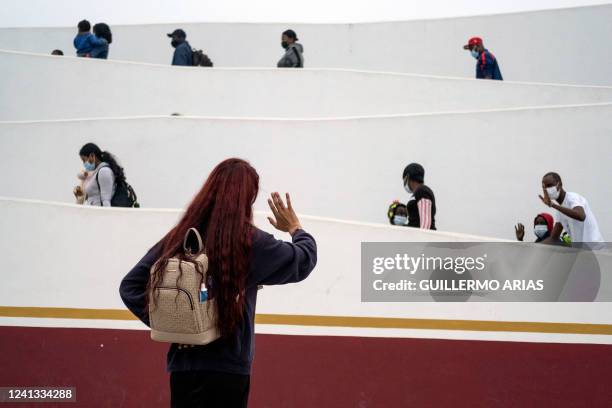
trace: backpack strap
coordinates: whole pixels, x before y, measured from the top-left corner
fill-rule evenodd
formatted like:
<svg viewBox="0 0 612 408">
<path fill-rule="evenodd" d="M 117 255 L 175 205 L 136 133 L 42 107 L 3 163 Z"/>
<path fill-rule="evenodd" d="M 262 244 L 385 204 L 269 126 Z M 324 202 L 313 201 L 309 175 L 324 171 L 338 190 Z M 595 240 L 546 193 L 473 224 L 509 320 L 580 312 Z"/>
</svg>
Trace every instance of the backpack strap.
<svg viewBox="0 0 612 408">
<path fill-rule="evenodd" d="M 299 53 L 296 49 L 296 47 L 292 47 L 292 49 L 294 52 L 296 56 L 298 62 L 298 66 L 299 68 L 303 68 L 303 63 Z"/>
<path fill-rule="evenodd" d="M 99 172 L 102 168 L 109 167 L 111 167 L 107 165 L 103 165 L 105 166 L 101 166 L 96 172 L 96 181 L 99 192 L 100 198 L 100 205 L 102 208 L 103 204 L 101 196 L 101 190 L 98 177 L 99 173 Z"/>
<path fill-rule="evenodd" d="M 196 254 L 202 253 L 203 249 L 203 242 L 200 234 L 196 228 L 191 228 L 186 232 L 183 243 L 183 247 L 185 254 L 191 254 L 191 250 L 187 247 L 187 242 L 190 232 L 193 232 L 197 239 L 198 243 L 198 248 Z"/>
</svg>

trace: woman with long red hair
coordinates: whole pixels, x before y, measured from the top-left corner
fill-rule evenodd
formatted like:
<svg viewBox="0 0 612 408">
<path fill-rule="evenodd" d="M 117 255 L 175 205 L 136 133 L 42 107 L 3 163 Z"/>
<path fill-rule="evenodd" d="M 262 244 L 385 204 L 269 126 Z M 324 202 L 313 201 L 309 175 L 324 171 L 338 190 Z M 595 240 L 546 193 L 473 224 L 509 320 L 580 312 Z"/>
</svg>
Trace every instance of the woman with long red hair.
<svg viewBox="0 0 612 408">
<path fill-rule="evenodd" d="M 172 343 L 167 354 L 167 369 L 170 373 L 171 407 L 246 407 L 247 403 L 254 346 L 254 320 L 258 285 L 272 285 L 298 282 L 306 278 L 316 265 L 317 251 L 314 238 L 303 230 L 292 206 L 290 196 L 286 193 L 286 204 L 278 193 L 273 193 L 268 201 L 274 217 L 267 217 L 275 228 L 291 235 L 292 243 L 278 240 L 253 225 L 253 205 L 258 194 L 259 176 L 253 167 L 244 160 L 232 158 L 217 165 L 178 223 L 159 243 L 155 245 L 121 282 L 120 295 L 125 304 L 141 321 L 150 326 L 148 310 L 150 291 L 162 277 L 164 266 L 171 257 L 182 256 L 183 240 L 190 228 L 196 228 L 203 238 L 205 252 L 208 258 L 207 287 L 210 297 L 215 299 L 218 327 L 220 338 L 204 346 L 185 346 Z"/>
</svg>

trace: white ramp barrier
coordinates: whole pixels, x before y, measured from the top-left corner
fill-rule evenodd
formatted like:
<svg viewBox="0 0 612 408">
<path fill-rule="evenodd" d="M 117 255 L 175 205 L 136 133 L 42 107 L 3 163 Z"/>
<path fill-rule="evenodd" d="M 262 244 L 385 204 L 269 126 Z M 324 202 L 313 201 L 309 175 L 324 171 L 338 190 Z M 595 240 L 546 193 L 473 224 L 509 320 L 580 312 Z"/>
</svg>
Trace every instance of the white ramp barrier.
<svg viewBox="0 0 612 408">
<path fill-rule="evenodd" d="M 184 28 L 193 47 L 203 48 L 218 67 L 275 67 L 283 51 L 280 46 L 280 35 L 287 27 L 296 30 L 305 48 L 305 62 L 307 67 L 329 67 L 417 73 L 450 76 L 474 77 L 475 62 L 462 47 L 469 38 L 476 35 L 484 38 L 486 44 L 499 60 L 503 74 L 506 80 L 601 85 L 612 85 L 609 68 L 612 64 L 612 55 L 609 51 L 609 43 L 612 36 L 612 5 L 483 16 L 397 22 L 347 24 L 269 24 L 237 23 L 192 23 L 133 25 L 119 26 L 108 20 L 113 32 L 113 42 L 110 49 L 110 59 L 170 64 L 173 50 L 166 34 L 179 27 Z M 72 40 L 76 33 L 76 19 L 73 26 L 62 28 L 0 28 L 0 49 L 7 49 L 47 53 L 59 47 L 68 55 L 74 55 Z"/>
<path fill-rule="evenodd" d="M 335 117 L 504 108 L 531 106 L 612 102 L 612 87 L 588 87 L 484 81 L 403 74 L 393 74 L 323 69 L 289 70 L 265 69 L 218 69 L 178 68 L 166 66 L 41 55 L 0 51 L 0 65 L 4 68 L 0 80 L 0 120 L 35 120 L 172 114 L 232 117 Z"/>
<path fill-rule="evenodd" d="M 175 117 L 0 123 L 0 150 L 4 153 L 0 165 L 0 191 L 7 196 L 73 202 L 72 189 L 77 183 L 76 175 L 82 165 L 77 153 L 84 143 L 93 142 L 116 155 L 125 168 L 129 182 L 134 186 L 144 207 L 183 208 L 199 189 L 212 168 L 222 160 L 235 156 L 249 160 L 262 176 L 262 191 L 256 208 L 265 209 L 264 194 L 276 190 L 293 192 L 299 211 L 309 214 L 362 221 L 387 222 L 386 209 L 393 199 L 408 201 L 408 196 L 402 186 L 402 171 L 407 164 L 416 160 L 426 168 L 426 182 L 436 193 L 438 213 L 435 219 L 439 229 L 514 239 L 513 225 L 520 221 L 527 226 L 527 240 L 533 239 L 530 226 L 537 212 L 551 211 L 540 202 L 542 175 L 549 171 L 558 171 L 563 178 L 565 188 L 587 196 L 605 239 L 612 235 L 612 209 L 609 205 L 610 189 L 604 179 L 610 172 L 610 153 L 612 149 L 612 104 L 512 110 L 456 114 L 435 114 L 343 120 L 233 120 Z"/>
<path fill-rule="evenodd" d="M 3 268 L 12 275 L 0 288 L 3 308 L 63 308 L 115 310 L 124 308 L 117 291 L 121 279 L 132 267 L 174 224 L 180 215 L 178 210 L 141 210 L 99 209 L 34 201 L 0 198 L 0 223 L 3 233 L 0 237 L 0 251 L 3 255 Z M 457 303 L 369 303 L 360 301 L 361 241 L 440 241 L 445 242 L 496 241 L 489 238 L 360 223 L 347 222 L 304 216 L 303 225 L 317 240 L 318 264 L 311 276 L 300 284 L 281 287 L 265 287 L 258 295 L 258 313 L 279 316 L 327 316 L 353 318 L 459 319 L 463 321 L 476 321 L 611 324 L 612 320 L 607 303 L 496 303 L 494 309 L 490 304 L 479 302 Z M 365 327 L 351 330 L 350 335 L 451 337 L 466 338 L 543 341 L 591 342 L 612 343 L 610 336 L 585 335 L 560 337 L 550 333 L 472 333 L 461 331 L 450 334 L 443 331 L 426 331 L 418 334 L 399 328 L 378 329 Z M 88 327 L 121 327 L 144 328 L 139 322 L 100 322 L 65 322 Z M 612 277 L 604 273 L 612 268 L 612 255 L 601 253 L 598 257 L 602 273 L 602 286 L 609 286 Z M 305 327 L 271 327 L 262 330 L 289 334 L 304 333 Z M 273 233 L 265 217 L 268 213 L 257 213 L 255 224 Z M 342 334 L 342 328 L 320 327 L 314 331 L 325 334 Z M 10 325 L 28 325 L 28 318 L 13 318 Z M 532 244 L 533 250 L 548 251 L 550 247 Z M 276 231 L 277 237 L 289 238 Z M 53 322 L 56 328 L 62 321 Z"/>
</svg>

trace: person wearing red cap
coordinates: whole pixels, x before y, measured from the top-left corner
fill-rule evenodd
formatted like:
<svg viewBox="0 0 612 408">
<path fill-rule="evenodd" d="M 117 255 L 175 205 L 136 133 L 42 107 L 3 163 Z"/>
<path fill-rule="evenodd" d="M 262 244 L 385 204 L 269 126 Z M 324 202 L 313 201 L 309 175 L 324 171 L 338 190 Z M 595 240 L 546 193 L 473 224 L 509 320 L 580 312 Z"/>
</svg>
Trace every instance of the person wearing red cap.
<svg viewBox="0 0 612 408">
<path fill-rule="evenodd" d="M 553 230 L 554 222 L 553 215 L 546 213 L 540 213 L 535 217 L 534 222 L 534 234 L 536 237 L 536 241 L 537 243 L 541 242 L 550 237 Z M 523 223 L 518 223 L 515 227 L 515 231 L 516 237 L 518 241 L 523 241 L 525 233 L 525 229 Z"/>
<path fill-rule="evenodd" d="M 476 78 L 480 79 L 504 80 L 503 79 L 497 60 L 494 55 L 484 48 L 483 40 L 478 37 L 472 37 L 463 48 L 470 51 L 471 55 L 477 60 L 476 71 Z"/>
</svg>

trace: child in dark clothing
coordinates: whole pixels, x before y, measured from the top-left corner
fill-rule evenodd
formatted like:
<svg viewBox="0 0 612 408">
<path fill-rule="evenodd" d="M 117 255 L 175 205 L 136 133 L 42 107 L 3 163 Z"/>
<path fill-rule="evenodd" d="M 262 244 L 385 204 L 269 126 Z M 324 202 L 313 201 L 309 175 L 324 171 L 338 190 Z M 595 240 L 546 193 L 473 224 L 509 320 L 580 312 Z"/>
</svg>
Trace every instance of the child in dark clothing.
<svg viewBox="0 0 612 408">
<path fill-rule="evenodd" d="M 107 46 L 108 44 L 107 40 L 95 36 L 90 32 L 91 28 L 89 21 L 83 20 L 78 23 L 78 33 L 74 39 L 73 43 L 78 57 L 91 57 L 92 50 L 96 47 L 100 47 Z"/>
</svg>

